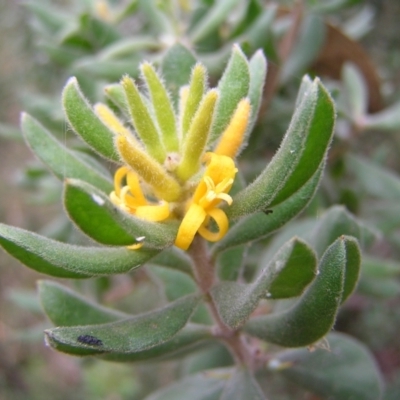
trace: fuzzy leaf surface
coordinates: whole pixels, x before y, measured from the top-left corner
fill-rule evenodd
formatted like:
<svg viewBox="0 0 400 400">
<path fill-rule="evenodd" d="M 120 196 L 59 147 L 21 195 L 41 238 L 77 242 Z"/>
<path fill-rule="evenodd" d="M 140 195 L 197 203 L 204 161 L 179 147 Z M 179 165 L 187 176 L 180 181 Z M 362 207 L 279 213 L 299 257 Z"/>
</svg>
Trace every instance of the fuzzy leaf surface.
<svg viewBox="0 0 400 400">
<path fill-rule="evenodd" d="M 224 323 L 233 328 L 237 328 L 243 324 L 255 309 L 262 298 L 281 298 L 292 297 L 300 295 L 304 289 L 315 277 L 317 262 L 314 252 L 306 243 L 296 238 L 285 244 L 252 284 L 241 284 L 234 282 L 223 282 L 214 288 L 211 293 L 214 299 L 218 311 Z"/>
<path fill-rule="evenodd" d="M 87 278 L 95 276 L 109 275 L 127 272 L 140 266 L 158 253 L 158 251 L 144 248 L 135 251 L 129 250 L 124 247 L 109 248 L 103 247 L 87 247 L 72 245 L 56 241 L 22 229 L 0 224 L 0 245 L 11 255 L 30 268 L 42 273 L 56 277 L 67 278 Z"/>
<path fill-rule="evenodd" d="M 83 95 L 80 89 L 76 78 L 70 78 L 64 88 L 62 96 L 65 113 L 69 123 L 73 129 L 88 145 L 105 158 L 114 161 L 119 161 L 119 157 L 114 147 L 114 135 L 100 120 L 96 115 L 88 102 Z"/>
<path fill-rule="evenodd" d="M 323 163 L 312 178 L 300 189 L 285 201 L 271 208 L 272 213 L 259 212 L 242 219 L 230 229 L 223 239 L 218 242 L 213 248 L 213 252 L 218 253 L 230 248 L 264 238 L 278 229 L 295 217 L 300 212 L 305 208 L 314 195 L 319 184 L 324 166 Z"/>
<path fill-rule="evenodd" d="M 172 244 L 175 238 L 177 229 L 175 224 L 163 223 L 158 223 L 142 220 L 121 210 L 112 203 L 109 198 L 94 187 L 85 182 L 70 179 L 66 181 L 64 189 L 64 202 L 65 208 L 69 216 L 76 225 L 86 234 L 93 239 L 102 244 L 111 245 L 124 246 L 134 244 L 137 237 L 145 237 L 145 243 L 150 247 L 159 248 L 163 248 Z"/>
<path fill-rule="evenodd" d="M 116 362 L 136 362 L 148 360 L 157 360 L 162 361 L 176 358 L 196 350 L 200 347 L 213 339 L 212 335 L 208 326 L 189 323 L 171 339 L 161 344 L 146 350 L 133 353 L 116 353 L 100 354 L 99 357 L 104 360 Z"/>
<path fill-rule="evenodd" d="M 323 163 L 333 134 L 333 128 L 335 117 L 335 112 L 332 98 L 317 78 L 311 86 L 309 91 L 305 92 L 302 100 L 293 117 L 279 149 L 265 169 L 254 182 L 234 197 L 233 203 L 227 210 L 229 217 L 234 218 L 264 210 L 268 207 L 280 204 L 289 198 L 311 179 Z"/>
<path fill-rule="evenodd" d="M 359 399 L 368 400 L 378 400 L 382 398 L 383 390 L 383 379 L 369 350 L 360 342 L 347 335 L 338 333 L 331 333 L 327 338 L 330 350 L 322 349 L 316 349 L 313 353 L 306 349 L 289 350 L 282 353 L 270 362 L 270 365 L 287 365 L 287 367 L 277 370 L 289 380 L 325 398 L 331 398 L 337 400 Z"/>
<path fill-rule="evenodd" d="M 120 321 L 97 325 L 65 327 L 60 327 L 47 330 L 45 332 L 48 343 L 57 350 L 71 354 L 84 354 L 88 352 L 95 353 L 123 353 L 127 354 L 139 352 L 156 346 L 166 342 L 178 333 L 186 324 L 198 303 L 200 297 L 196 295 L 191 295 L 180 299 L 173 303 L 169 304 L 163 308 L 144 314 L 139 315 Z M 82 336 L 96 339 L 92 343 L 82 341 Z"/>
<path fill-rule="evenodd" d="M 55 282 L 46 280 L 41 280 L 38 284 L 38 288 L 40 301 L 45 312 L 49 319 L 57 326 L 65 326 L 90 325 L 106 323 L 131 317 L 131 315 L 101 306 L 87 299 L 81 295 L 73 291 L 67 287 Z"/>
<path fill-rule="evenodd" d="M 112 184 L 110 176 L 103 174 L 101 170 L 97 170 L 82 157 L 79 157 L 77 153 L 72 151 L 67 148 L 55 138 L 40 124 L 32 117 L 27 114 L 23 114 L 21 120 L 21 125 L 25 140 L 29 146 L 39 159 L 48 166 L 51 170 L 59 179 L 74 178 L 81 179 L 92 184 L 99 189 L 107 193 L 112 190 Z"/>
<path fill-rule="evenodd" d="M 341 237 L 334 242 L 325 252 L 319 264 L 318 274 L 308 289 L 293 307 L 280 313 L 254 318 L 245 325 L 244 329 L 250 334 L 266 341 L 287 347 L 298 347 L 312 344 L 328 333 L 334 324 L 337 312 L 342 299 L 344 283 L 346 262 L 346 244 L 347 238 Z"/>
<path fill-rule="evenodd" d="M 219 99 L 217 103 L 210 135 L 208 141 L 210 145 L 215 142 L 223 132 L 230 120 L 240 100 L 248 95 L 250 84 L 250 73 L 249 64 L 245 56 L 242 51 L 238 46 L 234 46 L 232 53 L 227 66 L 218 84 Z"/>
</svg>

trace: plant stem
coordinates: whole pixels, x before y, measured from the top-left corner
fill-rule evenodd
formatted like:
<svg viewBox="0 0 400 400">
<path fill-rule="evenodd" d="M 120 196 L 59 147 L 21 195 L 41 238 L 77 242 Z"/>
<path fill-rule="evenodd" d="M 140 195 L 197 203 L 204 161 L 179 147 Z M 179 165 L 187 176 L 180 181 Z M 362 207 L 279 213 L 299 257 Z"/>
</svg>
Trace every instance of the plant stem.
<svg viewBox="0 0 400 400">
<path fill-rule="evenodd" d="M 222 340 L 226 344 L 234 358 L 236 363 L 245 365 L 249 368 L 253 369 L 254 365 L 254 361 L 250 349 L 239 332 L 225 325 L 220 317 L 213 299 L 210 293 L 211 288 L 217 283 L 215 272 L 215 267 L 214 262 L 211 257 L 208 250 L 206 241 L 197 234 L 190 247 L 189 252 L 194 264 L 194 272 L 198 286 L 204 295 L 207 302 L 207 305 L 216 325 L 215 336 Z"/>
</svg>

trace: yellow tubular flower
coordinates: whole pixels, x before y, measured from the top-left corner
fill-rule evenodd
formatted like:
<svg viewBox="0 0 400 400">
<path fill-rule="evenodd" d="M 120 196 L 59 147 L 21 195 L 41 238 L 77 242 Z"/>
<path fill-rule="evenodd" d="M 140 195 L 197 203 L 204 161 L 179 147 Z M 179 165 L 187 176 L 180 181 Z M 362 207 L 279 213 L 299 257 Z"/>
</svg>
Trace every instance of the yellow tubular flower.
<svg viewBox="0 0 400 400">
<path fill-rule="evenodd" d="M 237 170 L 233 161 L 230 157 L 213 153 L 206 153 L 207 166 L 204 175 L 196 189 L 185 215 L 179 228 L 175 243 L 176 246 L 186 251 L 192 242 L 197 232 L 208 241 L 214 242 L 219 240 L 224 237 L 229 227 L 229 222 L 225 212 L 217 207 L 223 201 L 230 205 L 232 200 L 228 193 L 232 186 Z M 212 218 L 213 219 L 219 231 L 214 232 L 206 228 Z"/>
<path fill-rule="evenodd" d="M 138 176 L 132 171 L 125 166 L 123 166 L 116 171 L 114 178 L 114 190 L 110 195 L 111 202 L 125 211 L 138 217 L 150 221 L 162 221 L 168 218 L 170 214 L 168 203 L 163 201 L 158 204 L 153 204 L 148 202 L 141 189 Z M 126 178 L 127 185 L 123 186 L 123 180 Z M 132 246 L 140 246 L 138 244 Z"/>
<path fill-rule="evenodd" d="M 221 138 L 214 151 L 216 154 L 223 155 L 233 158 L 235 158 L 242 144 L 244 136 L 245 135 L 249 119 L 251 112 L 251 107 L 249 99 L 245 98 L 240 101 L 235 111 L 232 116 L 230 121 L 227 127 L 223 133 L 222 132 Z"/>
</svg>

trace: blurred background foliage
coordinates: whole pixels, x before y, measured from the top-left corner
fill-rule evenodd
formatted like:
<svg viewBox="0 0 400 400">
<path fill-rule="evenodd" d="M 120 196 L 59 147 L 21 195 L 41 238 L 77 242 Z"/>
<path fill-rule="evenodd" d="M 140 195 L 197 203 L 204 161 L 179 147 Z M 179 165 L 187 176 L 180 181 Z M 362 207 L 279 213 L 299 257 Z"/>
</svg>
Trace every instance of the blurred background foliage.
<svg viewBox="0 0 400 400">
<path fill-rule="evenodd" d="M 11 1 L 0 0 L 0 161 L 0 221 L 61 240 L 80 243 L 88 240 L 73 228 L 63 215 L 60 200 L 61 186 L 33 156 L 22 142 L 18 124 L 21 110 L 28 111 L 70 146 L 82 152 L 87 152 L 66 127 L 60 104 L 60 93 L 68 77 L 75 74 L 91 101 L 106 100 L 103 87 L 118 81 L 124 72 L 137 77 L 139 62 L 144 59 L 156 62 L 177 36 L 194 49 L 211 72 L 210 80 L 215 83 L 224 66 L 234 42 L 239 42 L 246 53 L 251 54 L 261 46 L 269 61 L 268 78 L 259 120 L 252 138 L 242 157 L 241 166 L 248 180 L 257 174 L 274 153 L 282 138 L 293 110 L 302 74 L 319 75 L 332 92 L 338 107 L 336 137 L 330 153 L 328 167 L 318 194 L 301 218 L 270 239 L 270 251 L 290 235 L 300 232 L 317 221 L 323 210 L 333 205 L 343 205 L 375 234 L 374 243 L 365 252 L 362 277 L 356 292 L 341 311 L 335 329 L 356 336 L 371 349 L 384 376 L 386 384 L 385 400 L 400 398 L 400 342 L 398 336 L 400 325 L 400 261 L 400 39 L 398 23 L 400 4 L 391 0 L 269 1 L 229 1 L 232 5 L 227 19 L 215 22 L 213 30 L 204 30 L 200 22 L 215 1 L 174 0 L 162 2 L 118 0 Z M 219 347 L 188 357 L 182 365 L 174 362 L 137 365 L 116 365 L 97 360 L 82 360 L 54 352 L 42 345 L 43 330 L 47 325 L 36 296 L 35 283 L 40 275 L 23 267 L 4 253 L 0 253 L 0 397 L 6 399 L 45 399 L 50 398 L 65 399 L 140 399 L 151 390 L 187 373 L 215 366 L 229 365 L 229 355 Z M 132 313 L 154 308 L 160 301 L 156 279 L 139 270 L 134 274 L 74 284 L 76 289 L 107 304 Z M 283 383 L 275 376 L 272 387 L 274 399 L 318 399 L 314 395 Z M 193 14 L 186 9 L 195 3 L 199 6 Z"/>
</svg>

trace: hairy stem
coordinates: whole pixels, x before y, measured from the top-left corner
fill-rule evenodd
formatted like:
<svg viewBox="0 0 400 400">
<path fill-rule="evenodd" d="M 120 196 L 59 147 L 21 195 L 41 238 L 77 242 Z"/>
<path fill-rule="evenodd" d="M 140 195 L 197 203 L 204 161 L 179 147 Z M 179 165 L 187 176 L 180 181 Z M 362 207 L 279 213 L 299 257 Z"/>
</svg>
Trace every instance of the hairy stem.
<svg viewBox="0 0 400 400">
<path fill-rule="evenodd" d="M 205 240 L 197 234 L 189 250 L 189 253 L 193 261 L 194 267 L 194 271 L 197 283 L 200 289 L 205 296 L 209 310 L 213 318 L 216 325 L 215 330 L 215 336 L 222 340 L 228 347 L 237 364 L 244 364 L 253 370 L 254 362 L 250 349 L 244 339 L 239 332 L 225 325 L 219 315 L 215 304 L 210 292 L 211 288 L 217 283 L 214 260 L 210 256 Z"/>
</svg>

